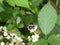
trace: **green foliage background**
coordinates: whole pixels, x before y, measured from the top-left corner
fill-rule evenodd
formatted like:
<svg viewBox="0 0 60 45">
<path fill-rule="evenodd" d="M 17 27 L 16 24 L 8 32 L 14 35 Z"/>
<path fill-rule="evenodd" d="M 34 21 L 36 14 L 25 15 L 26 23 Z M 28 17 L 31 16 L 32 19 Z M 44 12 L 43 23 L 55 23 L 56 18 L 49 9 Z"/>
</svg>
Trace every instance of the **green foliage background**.
<svg viewBox="0 0 60 45">
<path fill-rule="evenodd" d="M 60 36 L 56 36 L 59 35 L 60 35 L 60 12 L 58 15 L 58 13 L 54 7 L 49 1 L 50 0 L 46 1 L 48 0 L 0 0 L 0 26 L 3 25 L 3 26 L 7 26 L 8 31 L 12 29 L 15 29 L 16 30 L 16 34 L 20 36 L 21 34 L 23 34 L 23 36 L 25 34 L 25 36 L 26 38 L 27 34 L 30 35 L 27 33 L 21 33 L 21 30 L 28 30 L 24 28 L 28 26 L 26 25 L 28 25 L 32 22 L 34 22 L 34 23 L 39 25 L 39 28 L 42 32 L 42 34 L 40 34 L 40 37 L 38 42 L 32 44 L 35 45 L 60 45 Z M 21 17 L 21 22 L 18 24 L 17 25 L 16 20 L 18 16 Z M 57 2 L 57 0 L 54 0 L 56 6 L 56 2 L 57 4 L 57 6 L 60 10 L 60 1 L 58 0 L 58 3 Z M 27 44 L 29 45 L 29 43 Z"/>
</svg>

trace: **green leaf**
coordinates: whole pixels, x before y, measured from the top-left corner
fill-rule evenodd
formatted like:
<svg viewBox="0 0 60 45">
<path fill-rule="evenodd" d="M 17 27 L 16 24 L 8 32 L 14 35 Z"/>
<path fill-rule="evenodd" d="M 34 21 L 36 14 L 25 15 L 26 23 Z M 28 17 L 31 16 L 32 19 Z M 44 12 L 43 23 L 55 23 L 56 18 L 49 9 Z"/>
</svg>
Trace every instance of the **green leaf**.
<svg viewBox="0 0 60 45">
<path fill-rule="evenodd" d="M 3 0 L 0 0 L 0 4 L 4 3 L 3 2 Z"/>
<path fill-rule="evenodd" d="M 58 25 L 57 24 L 53 30 L 52 30 L 50 34 L 60 34 L 60 26 Z"/>
<path fill-rule="evenodd" d="M 17 6 L 25 7 L 26 8 L 30 8 L 29 5 L 29 4 L 28 0 L 16 0 L 15 2 Z"/>
<path fill-rule="evenodd" d="M 44 34 L 47 35 L 51 32 L 54 27 L 57 20 L 57 13 L 51 4 L 48 2 L 42 9 L 39 13 L 38 16 L 38 20 L 39 26 Z"/>
<path fill-rule="evenodd" d="M 31 23 L 32 21 L 33 23 L 33 15 L 29 15 L 28 17 L 27 14 L 24 18 L 24 22 L 26 26 L 27 25 Z"/>
<path fill-rule="evenodd" d="M 14 26 L 16 22 L 15 19 L 12 19 L 13 17 L 9 19 L 5 22 L 8 24 L 14 24 Z"/>
<path fill-rule="evenodd" d="M 14 5 L 24 7 L 26 8 L 29 8 L 30 9 L 28 0 L 6 0 L 8 4 L 14 7 L 16 6 Z"/>
<path fill-rule="evenodd" d="M 21 34 L 22 33 L 18 30 L 16 30 L 16 33 L 19 37 Z"/>
<path fill-rule="evenodd" d="M 41 2 L 42 4 L 43 0 L 31 0 L 32 4 L 32 6 L 36 7 L 40 5 Z"/>
<path fill-rule="evenodd" d="M 14 27 L 13 29 L 17 32 L 15 32 L 19 37 L 21 34 L 21 32 L 17 29 L 19 28 Z"/>
<path fill-rule="evenodd" d="M 6 0 L 8 4 L 14 7 L 15 7 L 15 1 L 17 0 Z"/>
<path fill-rule="evenodd" d="M 1 5 L 0 8 L 0 12 L 4 11 L 4 9 Z"/>
<path fill-rule="evenodd" d="M 21 23 L 16 26 L 19 28 L 23 28 L 25 26 L 23 25 L 25 24 Z"/>
<path fill-rule="evenodd" d="M 53 45 L 60 45 L 60 36 L 52 35 L 48 38 L 48 42 Z"/>
<path fill-rule="evenodd" d="M 60 25 L 60 15 L 58 15 L 57 24 L 58 25 Z"/>
<path fill-rule="evenodd" d="M 16 6 L 13 11 L 13 17 L 16 18 L 17 17 L 17 13 L 18 15 L 20 11 L 18 7 L 17 9 Z"/>
<path fill-rule="evenodd" d="M 1 22 L 1 18 L 0 16 L 0 20 Z"/>
<path fill-rule="evenodd" d="M 40 39 L 40 40 L 32 44 L 35 45 L 47 45 L 46 41 L 44 39 Z"/>
<path fill-rule="evenodd" d="M 14 28 L 16 26 L 12 24 L 8 24 L 7 27 L 8 30 L 10 30 Z"/>
<path fill-rule="evenodd" d="M 1 13 L 0 14 L 1 19 L 3 22 L 4 22 L 12 18 L 12 17 L 11 13 L 9 13 L 5 11 Z M 4 20 L 5 21 L 3 21 L 3 20 Z"/>
<path fill-rule="evenodd" d="M 11 25 L 12 21 L 11 19 L 10 19 L 6 21 L 6 23 L 10 23 Z"/>
</svg>

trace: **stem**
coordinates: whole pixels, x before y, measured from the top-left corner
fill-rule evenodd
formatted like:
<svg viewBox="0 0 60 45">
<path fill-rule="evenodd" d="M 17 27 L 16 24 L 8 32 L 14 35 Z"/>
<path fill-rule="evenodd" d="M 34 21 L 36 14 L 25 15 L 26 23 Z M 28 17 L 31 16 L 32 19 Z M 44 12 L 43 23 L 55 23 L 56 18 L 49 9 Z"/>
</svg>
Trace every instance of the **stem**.
<svg viewBox="0 0 60 45">
<path fill-rule="evenodd" d="M 12 45 L 14 45 L 13 38 L 12 39 Z"/>
<path fill-rule="evenodd" d="M 45 35 L 45 40 L 48 45 L 47 36 L 48 35 Z"/>
<path fill-rule="evenodd" d="M 59 15 L 60 13 L 60 8 L 58 8 L 58 5 L 57 7 L 54 1 L 55 0 L 48 0 L 51 4 L 56 10 Z"/>
<path fill-rule="evenodd" d="M 56 6 L 58 6 L 59 0 L 56 0 Z"/>
<path fill-rule="evenodd" d="M 31 45 L 33 45 L 33 42 L 31 42 Z"/>
<path fill-rule="evenodd" d="M 45 40 L 47 40 L 47 35 L 45 35 Z"/>
</svg>

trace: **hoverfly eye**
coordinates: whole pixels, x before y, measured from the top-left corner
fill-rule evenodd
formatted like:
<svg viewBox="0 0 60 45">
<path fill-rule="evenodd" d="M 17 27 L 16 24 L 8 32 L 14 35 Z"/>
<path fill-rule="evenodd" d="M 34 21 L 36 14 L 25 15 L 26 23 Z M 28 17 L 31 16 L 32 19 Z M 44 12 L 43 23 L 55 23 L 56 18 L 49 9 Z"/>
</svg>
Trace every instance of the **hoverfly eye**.
<svg viewBox="0 0 60 45">
<path fill-rule="evenodd" d="M 32 29 L 31 25 L 30 27 L 29 25 L 29 29 Z"/>
</svg>

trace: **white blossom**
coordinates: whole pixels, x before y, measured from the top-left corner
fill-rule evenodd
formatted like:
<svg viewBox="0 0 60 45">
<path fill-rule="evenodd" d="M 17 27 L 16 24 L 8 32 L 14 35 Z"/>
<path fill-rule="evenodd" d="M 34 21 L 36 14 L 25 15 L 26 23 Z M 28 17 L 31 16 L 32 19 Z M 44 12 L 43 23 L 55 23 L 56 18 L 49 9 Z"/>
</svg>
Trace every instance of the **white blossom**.
<svg viewBox="0 0 60 45">
<path fill-rule="evenodd" d="M 14 45 L 14 42 L 12 40 L 11 45 Z"/>
<path fill-rule="evenodd" d="M 11 43 L 8 45 L 13 45 Z"/>
<path fill-rule="evenodd" d="M 14 43 L 15 42 L 18 41 L 14 38 L 12 39 Z"/>
<path fill-rule="evenodd" d="M 19 37 L 18 39 L 17 37 L 17 40 L 22 42 L 23 40 L 23 39 Z"/>
<path fill-rule="evenodd" d="M 30 14 L 31 16 L 32 13 L 28 11 L 26 11 L 26 14 Z"/>
<path fill-rule="evenodd" d="M 31 37 L 29 36 L 28 35 L 28 40 L 31 41 Z"/>
<path fill-rule="evenodd" d="M 24 41 L 22 44 L 23 45 L 25 45 Z"/>
<path fill-rule="evenodd" d="M 32 29 L 28 31 L 33 32 L 36 30 Z"/>
<path fill-rule="evenodd" d="M 1 45 L 4 45 L 4 42 L 1 42 Z"/>
<path fill-rule="evenodd" d="M 4 32 L 4 36 L 7 36 L 9 34 L 6 32 Z"/>
<path fill-rule="evenodd" d="M 39 37 L 39 35 L 32 35 L 32 42 L 34 42 L 38 41 Z"/>
<path fill-rule="evenodd" d="M 18 25 L 21 21 L 21 18 L 18 16 L 16 20 L 16 21 Z"/>
<path fill-rule="evenodd" d="M 2 30 L 3 26 L 0 26 L 0 32 Z"/>
<path fill-rule="evenodd" d="M 9 39 L 10 39 L 10 38 L 9 34 L 6 38 Z"/>
<path fill-rule="evenodd" d="M 16 36 L 15 38 L 19 41 L 22 42 L 24 40 L 20 37 Z"/>
<path fill-rule="evenodd" d="M 3 28 L 4 32 L 7 32 L 7 29 L 5 25 Z"/>
</svg>

